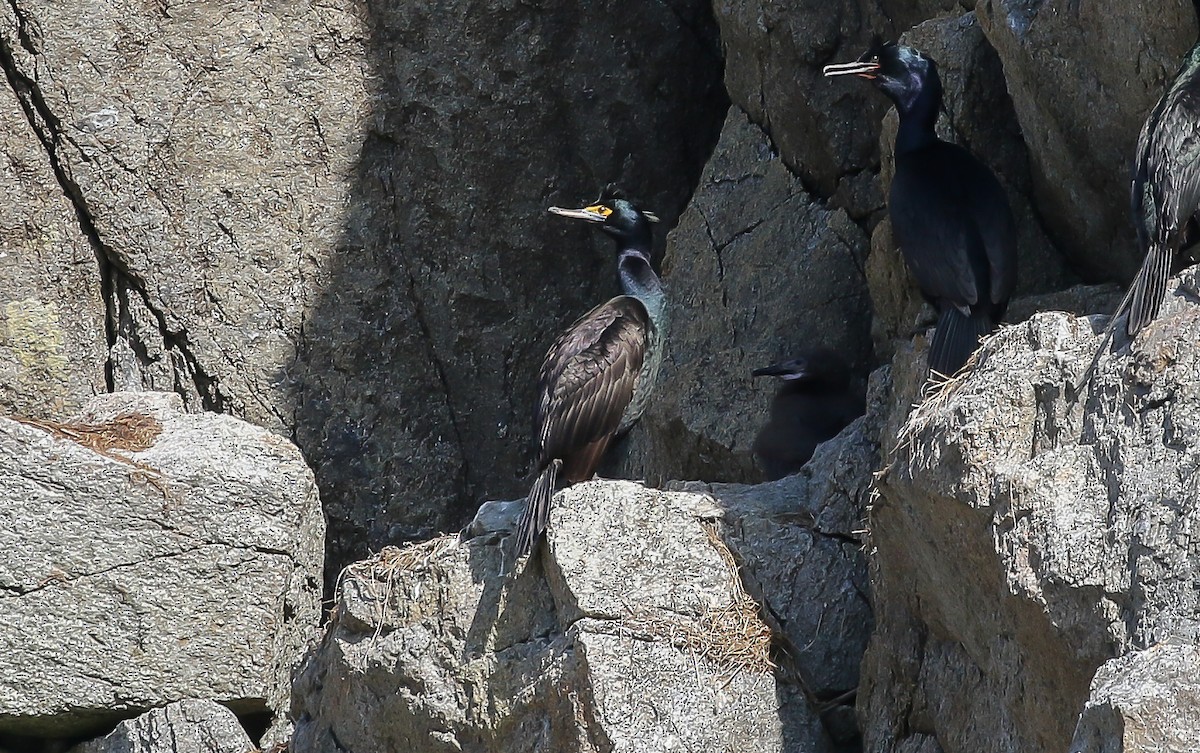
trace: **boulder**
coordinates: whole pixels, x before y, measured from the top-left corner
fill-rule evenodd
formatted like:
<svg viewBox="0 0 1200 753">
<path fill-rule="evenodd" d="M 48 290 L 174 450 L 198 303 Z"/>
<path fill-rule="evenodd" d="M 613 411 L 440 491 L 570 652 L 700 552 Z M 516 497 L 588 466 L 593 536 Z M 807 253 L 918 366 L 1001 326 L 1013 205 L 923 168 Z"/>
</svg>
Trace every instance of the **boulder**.
<svg viewBox="0 0 1200 753">
<path fill-rule="evenodd" d="M 1129 281 L 1141 264 L 1130 217 L 1129 185 L 1135 145 L 1142 123 L 1175 74 L 1184 56 L 1197 38 L 1197 15 L 1190 0 L 1133 3 L 1117 0 L 993 0 L 977 3 L 980 25 L 1002 61 L 1004 76 L 1030 156 L 1034 202 L 1048 232 L 1076 269 L 1091 281 Z"/>
<path fill-rule="evenodd" d="M 175 702 L 149 711 L 133 719 L 123 721 L 108 735 L 73 747 L 67 753 L 257 753 L 258 749 L 250 740 L 235 716 L 229 709 L 211 701 L 189 699 Z"/>
<path fill-rule="evenodd" d="M 751 369 L 794 357 L 802 350 L 825 346 L 843 354 L 859 373 L 865 373 L 870 358 L 869 307 L 863 271 L 867 250 L 867 237 L 845 212 L 818 204 L 780 161 L 766 135 L 736 108 L 731 108 L 717 146 L 689 206 L 670 236 L 662 271 L 673 313 L 656 394 L 639 426 L 632 431 L 624 461 L 609 469 L 613 475 L 645 479 L 657 485 L 671 478 L 737 482 L 762 480 L 751 453 L 753 438 L 765 422 L 777 382 L 751 378 Z"/>
<path fill-rule="evenodd" d="M 754 487 L 715 487 L 687 492 L 658 492 L 630 482 L 592 481 L 573 486 L 558 495 L 545 542 L 525 565 L 510 568 L 505 537 L 443 538 L 401 549 L 391 548 L 346 569 L 325 640 L 301 674 L 294 694 L 295 750 L 301 753 L 347 749 L 362 753 L 401 749 L 475 751 L 583 750 L 654 751 L 671 749 L 832 753 L 837 748 L 814 704 L 853 684 L 869 618 L 860 585 L 866 573 L 844 498 L 821 500 L 812 495 L 827 488 L 812 477 L 783 480 L 758 497 Z M 786 631 L 787 666 L 773 666 L 772 634 L 738 575 L 740 562 L 751 588 L 776 602 L 765 609 Z M 520 508 L 501 502 L 481 517 L 492 521 L 507 513 L 511 530 Z M 762 561 L 785 550 L 805 553 L 788 563 Z M 779 574 L 791 579 L 788 583 L 764 582 Z M 847 458 L 864 449 L 856 443 Z"/>
<path fill-rule="evenodd" d="M 1077 725 L 1070 749 L 1071 753 L 1150 753 L 1158 751 L 1189 751 L 1194 749 L 1200 733 L 1200 645 L 1163 643 L 1110 660 L 1100 667 L 1092 681 L 1090 695 Z"/>
<path fill-rule="evenodd" d="M 291 668 L 305 652 L 319 616 L 324 521 L 312 475 L 293 445 L 274 434 L 227 416 L 184 413 L 178 395 L 157 393 L 118 393 L 95 398 L 68 423 L 0 419 L 0 482 L 10 506 L 0 522 L 0 547 L 8 554 L 0 566 L 0 598 L 6 618 L 0 624 L 0 733 L 60 737 L 85 734 L 152 707 L 183 698 L 214 699 L 242 713 L 262 713 L 287 707 Z"/>
<path fill-rule="evenodd" d="M 884 461 L 869 519 L 876 628 L 864 660 L 860 706 L 867 751 L 899 751 L 915 733 L 934 736 L 944 751 L 1067 750 L 1098 667 L 1113 658 L 1169 640 L 1191 645 L 1200 640 L 1199 546 L 1188 533 L 1196 522 L 1197 475 L 1190 471 L 1200 441 L 1197 339 L 1200 335 L 1197 272 L 1188 269 L 1144 335 L 1102 358 L 1097 372 L 1076 400 L 1072 393 L 1099 343 L 1100 321 L 1054 312 L 1035 314 L 1026 323 L 1003 328 L 984 344 L 973 370 L 922 400 L 919 393 L 920 353 L 901 352 L 892 366 L 891 428 L 882 433 Z"/>
</svg>

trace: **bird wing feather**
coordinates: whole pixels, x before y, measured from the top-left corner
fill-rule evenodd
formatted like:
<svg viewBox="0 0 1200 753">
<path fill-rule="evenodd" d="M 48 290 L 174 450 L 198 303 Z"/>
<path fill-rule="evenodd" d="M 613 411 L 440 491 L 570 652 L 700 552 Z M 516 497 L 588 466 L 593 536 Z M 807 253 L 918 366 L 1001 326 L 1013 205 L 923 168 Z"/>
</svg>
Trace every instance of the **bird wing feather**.
<svg viewBox="0 0 1200 753">
<path fill-rule="evenodd" d="M 896 173 L 890 190 L 888 207 L 894 235 L 906 261 L 926 298 L 948 302 L 960 308 L 973 306 L 980 299 L 972 255 L 981 259 L 985 256 L 978 232 L 972 223 L 964 221 L 966 210 L 958 181 L 952 174 L 927 160 L 919 164 L 927 149 L 898 158 Z"/>
<path fill-rule="evenodd" d="M 615 431 L 636 389 L 644 358 L 651 324 L 645 308 L 637 299 L 627 296 L 618 296 L 588 312 L 560 335 L 548 352 L 539 374 L 539 400 L 534 414 L 543 465 L 553 458 L 564 458 Z"/>
</svg>

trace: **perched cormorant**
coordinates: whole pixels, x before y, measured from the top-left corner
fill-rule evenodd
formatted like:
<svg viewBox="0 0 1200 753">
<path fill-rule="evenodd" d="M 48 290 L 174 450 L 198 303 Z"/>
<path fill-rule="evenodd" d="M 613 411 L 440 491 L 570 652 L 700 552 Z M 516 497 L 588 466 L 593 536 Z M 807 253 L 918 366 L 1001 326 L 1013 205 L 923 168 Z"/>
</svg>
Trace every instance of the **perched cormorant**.
<svg viewBox="0 0 1200 753">
<path fill-rule="evenodd" d="M 833 350 L 819 349 L 806 352 L 797 358 L 754 370 L 753 376 L 777 376 L 783 381 L 772 401 L 769 420 L 758 433 L 753 445 L 753 451 L 769 480 L 776 480 L 796 472 L 811 458 L 817 445 L 834 437 L 846 426 L 865 411 L 864 385 L 861 380 L 854 379 L 845 360 Z"/>
<path fill-rule="evenodd" d="M 618 275 L 624 293 L 594 308 L 561 333 L 547 353 L 538 376 L 538 399 L 534 418 L 537 446 L 536 476 L 517 532 L 517 556 L 527 555 L 548 523 L 551 500 L 559 476 L 572 483 L 591 477 L 611 440 L 628 429 L 645 409 L 661 363 L 666 324 L 666 302 L 663 288 L 649 261 L 652 245 L 651 223 L 659 220 L 651 213 L 639 209 L 611 184 L 594 204 L 580 209 L 549 208 L 556 215 L 592 222 L 614 239 L 618 252 Z"/>
<path fill-rule="evenodd" d="M 1127 333 L 1133 337 L 1156 316 L 1164 298 L 1173 260 L 1196 230 L 1196 215 L 1200 205 L 1200 46 L 1199 42 L 1185 58 L 1172 84 L 1154 107 L 1143 126 L 1138 139 L 1131 190 L 1132 211 L 1140 250 L 1145 254 L 1144 263 L 1135 278 L 1128 299 Z"/>
<path fill-rule="evenodd" d="M 976 349 L 979 339 L 994 329 L 1005 312 L 1015 284 L 1017 259 L 1015 228 L 1007 198 L 994 174 L 962 147 L 938 139 L 934 129 L 942 99 L 942 87 L 934 61 L 910 47 L 876 42 L 855 62 L 825 66 L 825 76 L 854 75 L 867 79 L 894 102 L 900 121 L 895 143 L 895 172 L 887 202 L 893 233 L 924 297 L 938 310 L 938 320 L 928 359 L 932 371 L 947 376 L 957 372 Z"/>
</svg>

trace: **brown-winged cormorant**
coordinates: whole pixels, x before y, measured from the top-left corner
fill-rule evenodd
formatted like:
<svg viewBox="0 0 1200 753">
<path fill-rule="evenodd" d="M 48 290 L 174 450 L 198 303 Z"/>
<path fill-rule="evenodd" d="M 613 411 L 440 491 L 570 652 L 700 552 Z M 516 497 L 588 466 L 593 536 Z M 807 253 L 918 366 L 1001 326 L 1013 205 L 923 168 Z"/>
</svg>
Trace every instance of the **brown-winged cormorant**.
<svg viewBox="0 0 1200 753">
<path fill-rule="evenodd" d="M 811 459 L 817 445 L 834 437 L 846 426 L 865 411 L 864 385 L 862 380 L 854 378 L 846 362 L 837 352 L 826 349 L 815 349 L 804 353 L 797 358 L 754 370 L 753 376 L 777 376 L 783 381 L 771 403 L 770 418 L 757 435 L 753 445 L 753 452 L 769 480 L 776 480 L 796 472 Z"/>
<path fill-rule="evenodd" d="M 517 557 L 528 554 L 547 525 L 553 492 L 560 475 L 568 482 L 577 482 L 591 477 L 611 439 L 627 430 L 645 409 L 661 363 L 666 325 L 666 301 L 663 287 L 650 262 L 652 243 L 651 223 L 659 220 L 651 213 L 638 208 L 611 184 L 592 205 L 579 209 L 549 208 L 553 214 L 594 223 L 615 241 L 618 252 L 618 276 L 624 293 L 594 308 L 561 333 L 547 353 L 538 376 L 538 398 L 534 419 L 537 447 L 536 476 L 517 530 Z"/>
<path fill-rule="evenodd" d="M 1128 299 L 1127 333 L 1133 337 L 1156 316 L 1163 300 L 1175 255 L 1195 236 L 1197 211 L 1200 207 L 1200 46 L 1199 42 L 1185 58 L 1173 82 L 1154 107 L 1144 124 L 1138 138 L 1131 189 L 1132 210 L 1140 250 L 1145 254 L 1144 263 L 1134 279 Z"/>
<path fill-rule="evenodd" d="M 854 75 L 867 79 L 894 102 L 900 119 L 895 145 L 895 173 L 887 202 L 893 233 L 924 297 L 938 310 L 938 321 L 929 352 L 929 367 L 938 374 L 951 375 L 959 370 L 975 350 L 981 337 L 993 330 L 1005 313 L 1016 279 L 1017 254 L 1015 228 L 1007 198 L 995 175 L 964 148 L 938 139 L 934 129 L 942 99 L 942 87 L 934 61 L 910 47 L 876 42 L 855 62 L 825 66 L 825 76 Z"/>
</svg>

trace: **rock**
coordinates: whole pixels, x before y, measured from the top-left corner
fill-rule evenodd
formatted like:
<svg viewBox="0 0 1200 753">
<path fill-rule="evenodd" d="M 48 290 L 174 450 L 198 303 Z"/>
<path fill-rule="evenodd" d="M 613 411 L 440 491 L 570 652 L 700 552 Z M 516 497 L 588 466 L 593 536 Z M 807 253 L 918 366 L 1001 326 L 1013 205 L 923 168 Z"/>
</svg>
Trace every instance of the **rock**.
<svg viewBox="0 0 1200 753">
<path fill-rule="evenodd" d="M 0 210 L 0 334 L 0 409 L 5 413 L 43 418 L 62 417 L 78 410 L 89 396 L 105 390 L 105 305 L 97 272 L 98 264 L 45 157 L 45 152 L 13 93 L 7 89 L 0 97 L 0 133 L 5 133 L 0 164 L 0 190 L 7 199 Z"/>
<path fill-rule="evenodd" d="M 68 410 L 104 385 L 105 365 L 115 388 L 176 390 L 190 409 L 226 412 L 295 438 L 315 470 L 330 514 L 330 573 L 374 547 L 462 525 L 481 498 L 517 494 L 532 451 L 527 440 L 536 369 L 553 336 L 564 324 L 616 291 L 610 244 L 546 213 L 547 205 L 588 200 L 609 180 L 622 181 L 672 224 L 694 185 L 727 107 L 714 24 L 706 1 L 544 8 L 517 2 L 365 5 L 344 0 L 247 7 L 211 0 L 150 5 L 124 0 L 100 6 L 80 0 L 55 5 L 18 0 L 0 9 L 0 57 L 27 121 L 13 126 L 40 174 L 34 218 L 63 233 L 53 253 L 16 270 L 35 284 L 53 270 L 63 281 L 43 287 L 23 313 L 45 344 L 56 327 L 66 333 L 62 353 L 85 365 L 68 379 L 46 365 L 22 368 L 69 391 Z M 17 302 L 33 297 L 23 286 L 0 292 Z M 0 369 L 17 357 L 0 340 Z M 60 304 L 56 291 L 73 289 L 80 295 Z"/>
<path fill-rule="evenodd" d="M 1093 281 L 1129 281 L 1141 263 L 1130 218 L 1129 182 L 1135 144 L 1140 127 L 1197 37 L 1197 18 L 1188 0 L 1168 0 L 1152 3 L 1128 3 L 1121 0 L 993 0 L 978 4 L 980 25 L 1002 60 L 1004 75 L 1030 155 L 1035 206 L 1053 240 L 1083 275 Z"/>
<path fill-rule="evenodd" d="M 1136 651 L 1106 662 L 1097 672 L 1092 682 L 1090 697 L 1078 723 L 1070 749 L 1071 753 L 1150 753 L 1154 751 L 1191 751 L 1200 737 L 1200 686 L 1196 683 L 1200 672 L 1200 647 L 1194 645 L 1159 644 L 1143 651 Z"/>
<path fill-rule="evenodd" d="M 669 237 L 663 275 L 673 310 L 666 355 L 653 402 L 630 436 L 624 462 L 605 470 L 622 477 L 643 478 L 657 485 L 669 479 L 746 481 L 762 479 L 752 457 L 751 444 L 766 419 L 776 383 L 750 377 L 751 369 L 793 357 L 805 348 L 826 347 L 840 351 L 858 372 L 865 372 L 869 357 L 869 310 L 862 268 L 867 252 L 865 235 L 842 210 L 827 210 L 817 203 L 775 155 L 765 134 L 733 107 L 692 202 Z"/>
<path fill-rule="evenodd" d="M 0 733 L 57 737 L 85 734 L 152 707 L 183 698 L 209 698 L 244 713 L 282 709 L 288 702 L 291 669 L 305 651 L 318 620 L 324 521 L 312 476 L 295 447 L 278 436 L 227 416 L 183 414 L 181 400 L 173 394 L 119 393 L 94 398 L 70 424 L 24 423 L 0 418 L 0 481 L 5 498 L 16 501 L 0 522 L 0 547 L 9 554 L 0 567 L 0 597 L 6 617 L 0 626 Z"/>
<path fill-rule="evenodd" d="M 789 479 L 768 487 L 713 487 L 711 492 L 659 492 L 628 482 L 594 481 L 572 486 L 556 497 L 546 541 L 523 569 L 506 576 L 501 571 L 506 548 L 484 539 L 443 538 L 382 553 L 347 569 L 326 638 L 301 675 L 294 695 L 295 751 L 464 750 L 699 750 L 833 752 L 824 724 L 786 671 L 767 664 L 771 633 L 759 616 L 759 606 L 744 592 L 731 546 L 783 625 L 817 699 L 829 688 L 852 685 L 866 629 L 862 555 L 844 530 L 853 525 L 844 499 L 818 499 L 822 483 L 814 477 Z M 763 561 L 797 545 L 808 547 L 804 556 L 787 563 Z M 850 461 L 864 449 L 857 444 L 839 454 L 825 445 L 827 456 Z M 505 510 L 498 505 L 484 516 L 493 519 Z M 761 582 L 786 575 L 789 584 Z M 510 510 L 510 529 L 520 510 Z"/>
<path fill-rule="evenodd" d="M 1200 577 L 1200 547 L 1189 533 L 1196 520 L 1197 476 L 1191 472 L 1200 440 L 1197 339 L 1200 335 L 1197 270 L 1184 273 L 1160 316 L 1130 348 L 1106 356 L 1078 401 L 1067 397 L 1095 351 L 1103 323 L 1055 312 L 1036 314 L 1023 324 L 1003 328 L 984 344 L 974 369 L 919 405 L 911 377 L 915 360 L 904 353 L 891 370 L 898 375 L 890 410 L 899 430 L 882 432 L 885 460 L 869 522 L 874 557 L 872 579 L 877 627 L 864 660 L 860 709 L 867 751 L 897 751 L 914 730 L 934 735 L 945 751 L 1067 750 L 1096 669 L 1112 658 L 1169 640 L 1192 644 L 1200 639 L 1200 597 L 1193 586 Z"/>
<path fill-rule="evenodd" d="M 1017 228 L 1018 260 L 1017 297 L 1061 290 L 1073 280 L 1062 255 L 1046 237 L 1039 213 L 1030 202 L 1032 183 L 1028 165 L 1030 159 L 1007 91 L 1001 61 L 983 33 L 973 11 L 964 15 L 929 20 L 904 33 L 899 41 L 922 51 L 936 61 L 944 90 L 943 114 L 938 118 L 938 134 L 941 139 L 962 145 L 994 171 L 1006 191 Z M 910 338 L 915 330 L 933 325 L 932 310 L 923 310 L 923 301 L 891 236 L 890 223 L 885 221 L 875 227 L 871 243 L 872 253 L 865 266 L 876 317 L 872 330 L 877 354 L 888 358 L 893 351 L 892 340 Z M 893 151 L 898 118 L 894 108 L 885 116 L 881 132 L 882 184 L 885 197 L 890 188 L 894 167 Z M 846 81 L 843 85 L 868 87 L 862 82 Z M 1009 314 L 1006 321 L 1020 321 Z"/>
<path fill-rule="evenodd" d="M 108 735 L 74 747 L 67 753 L 257 753 L 258 748 L 252 744 L 233 713 L 215 702 L 202 700 L 182 700 L 149 711 L 134 719 L 123 721 Z"/>
</svg>

